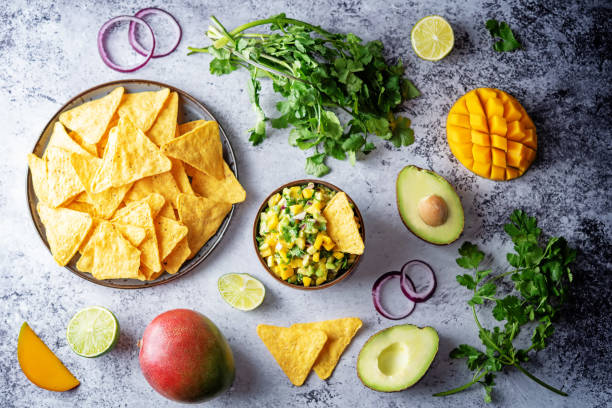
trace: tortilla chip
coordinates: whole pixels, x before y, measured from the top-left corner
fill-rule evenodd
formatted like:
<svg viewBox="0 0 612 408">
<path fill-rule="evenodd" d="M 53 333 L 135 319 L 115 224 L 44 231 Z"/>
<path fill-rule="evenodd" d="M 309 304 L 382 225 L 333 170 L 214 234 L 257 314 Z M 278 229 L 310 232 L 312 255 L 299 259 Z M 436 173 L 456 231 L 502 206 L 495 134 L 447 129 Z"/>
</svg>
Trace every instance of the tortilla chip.
<svg viewBox="0 0 612 408">
<path fill-rule="evenodd" d="M 47 164 L 46 160 L 40 158 L 33 154 L 28 154 L 27 158 L 28 160 L 28 165 L 30 169 L 34 191 L 39 201 L 49 205 L 49 197 L 47 175 Z"/>
<path fill-rule="evenodd" d="M 135 201 L 129 202 L 125 207 L 121 208 L 115 213 L 114 218 L 116 218 L 124 216 L 132 210 L 133 208 L 142 203 L 146 203 L 151 207 L 153 218 L 157 217 L 165 206 L 165 201 L 164 197 L 160 194 L 156 193 L 152 193 L 147 196 L 139 200 Z"/>
<path fill-rule="evenodd" d="M 146 233 L 145 229 L 137 226 L 128 224 L 112 223 L 115 228 L 121 233 L 123 237 L 127 239 L 132 245 L 136 247 L 140 246 L 146 237 Z"/>
<path fill-rule="evenodd" d="M 47 148 L 54 147 L 60 148 L 70 152 L 86 155 L 90 154 L 74 140 L 69 136 L 64 127 L 60 122 L 55 122 L 53 132 L 48 143 Z"/>
<path fill-rule="evenodd" d="M 171 158 L 172 166 L 171 172 L 180 191 L 183 193 L 195 195 L 186 172 L 183 162 L 177 159 Z"/>
<path fill-rule="evenodd" d="M 183 263 L 189 258 L 191 254 L 191 250 L 189 248 L 187 237 L 185 237 L 178 243 L 174 249 L 163 261 L 163 266 L 166 271 L 171 274 L 178 272 Z"/>
<path fill-rule="evenodd" d="M 69 203 L 69 204 L 61 208 L 67 208 L 72 210 L 86 213 L 92 216 L 93 217 L 98 217 L 97 211 L 94 206 L 90 203 L 79 201 L 75 200 Z"/>
<path fill-rule="evenodd" d="M 173 206 L 168 203 L 165 203 L 161 208 L 159 212 L 155 216 L 157 217 L 162 216 L 173 220 L 177 220 Z"/>
<path fill-rule="evenodd" d="M 174 139 L 176 130 L 178 111 L 178 106 L 179 98 L 177 92 L 171 92 L 169 97 L 167 99 L 163 108 L 160 112 L 152 127 L 148 130 L 147 135 L 158 147 Z"/>
<path fill-rule="evenodd" d="M 323 330 L 305 330 L 298 327 L 285 328 L 261 324 L 257 326 L 257 333 L 290 381 L 297 386 L 301 386 L 304 382 L 308 375 L 319 354 L 323 348 L 327 340 L 327 336 Z"/>
<path fill-rule="evenodd" d="M 47 149 L 45 153 L 47 160 L 47 180 L 49 205 L 53 207 L 57 207 L 65 203 L 79 194 L 85 189 L 71 163 L 70 157 L 72 153 L 63 149 L 52 147 Z"/>
<path fill-rule="evenodd" d="M 129 116 L 132 122 L 143 132 L 147 132 L 151 127 L 155 121 L 170 93 L 168 87 L 156 92 L 142 92 L 126 94 L 121 104 L 118 109 L 119 116 Z"/>
<path fill-rule="evenodd" d="M 137 278 L 140 265 L 140 253 L 138 249 L 131 244 L 116 230 L 110 222 L 104 221 L 98 227 L 96 232 L 92 239 L 92 243 L 94 250 L 94 258 L 92 271 L 92 275 L 97 279 L 102 279 Z"/>
<path fill-rule="evenodd" d="M 323 214 L 327 220 L 327 232 L 336 245 L 335 250 L 347 253 L 361 255 L 364 251 L 364 243 L 360 233 L 358 224 L 355 220 L 355 215 L 346 195 L 344 192 L 338 192 L 328 203 L 323 212 Z"/>
<path fill-rule="evenodd" d="M 224 170 L 224 178 L 220 180 L 189 166 L 188 173 L 192 178 L 192 186 L 194 191 L 199 194 L 215 201 L 227 202 L 232 204 L 242 202 L 246 199 L 246 193 L 244 189 L 238 181 L 225 161 L 223 162 Z"/>
<path fill-rule="evenodd" d="M 224 175 L 223 164 L 223 156 L 222 147 L 219 135 L 219 128 L 217 122 L 206 122 L 206 123 L 162 146 L 162 151 L 169 156 L 179 159 L 201 171 L 219 179 L 223 179 Z"/>
<path fill-rule="evenodd" d="M 178 125 L 178 132 L 177 136 L 181 136 L 186 133 L 191 131 L 207 122 L 209 122 L 206 120 L 197 120 L 193 121 L 181 124 Z"/>
<path fill-rule="evenodd" d="M 137 280 L 138 279 L 142 281 L 150 281 L 155 280 L 165 272 L 162 270 L 158 272 L 154 272 L 145 266 L 141 264 L 140 269 Z"/>
<path fill-rule="evenodd" d="M 124 92 L 124 87 L 118 87 L 110 93 L 102 98 L 85 103 L 70 110 L 62 113 L 59 117 L 60 122 L 68 128 L 78 133 L 85 142 L 90 144 L 94 144 L 98 142 L 104 134 L 110 122 L 122 99 Z"/>
<path fill-rule="evenodd" d="M 107 130 L 102 137 L 98 143 L 96 144 L 97 154 L 98 157 L 103 157 L 108 141 L 108 138 L 111 130 L 116 126 L 117 126 L 119 120 L 119 116 L 116 112 L 115 114 L 112 118 L 107 128 Z"/>
<path fill-rule="evenodd" d="M 65 266 L 75 254 L 86 237 L 92 225 L 92 217 L 88 214 L 63 208 L 54 209 L 44 204 L 38 203 L 37 208 L 41 220 L 45 227 L 47 241 L 54 259 L 61 266 Z"/>
<path fill-rule="evenodd" d="M 141 262 L 150 269 L 157 273 L 161 268 L 161 262 L 159 256 L 159 249 L 155 231 L 155 227 L 151 208 L 147 202 L 142 202 L 134 206 L 129 207 L 124 214 L 116 215 L 111 221 L 117 223 L 133 225 L 144 228 L 146 232 L 146 237 L 138 248 L 140 251 Z"/>
<path fill-rule="evenodd" d="M 187 227 L 189 231 L 187 236 L 189 247 L 191 251 L 191 256 L 194 256 L 216 232 L 231 209 L 232 205 L 228 203 L 224 203 L 216 202 L 204 197 L 199 197 L 187 194 L 180 194 L 178 197 L 178 212 L 180 221 Z"/>
<path fill-rule="evenodd" d="M 141 179 L 135 182 L 126 196 L 126 201 L 134 201 L 139 200 L 153 193 L 157 193 L 162 195 L 166 201 L 174 205 L 177 197 L 181 192 L 178 187 L 173 176 L 170 172 L 163 173 Z"/>
<path fill-rule="evenodd" d="M 363 323 L 359 318 L 351 317 L 353 318 L 344 318 L 311 323 L 305 323 L 295 324 L 290 327 L 300 327 L 306 331 L 313 330 L 321 330 L 326 333 L 328 340 L 318 357 L 313 367 L 314 370 L 320 379 L 324 380 L 330 377 L 336 366 L 342 354 L 353 338 Z"/>
<path fill-rule="evenodd" d="M 122 202 L 125 196 L 132 184 L 128 184 L 120 187 L 111 187 L 99 193 L 92 192 L 92 183 L 96 173 L 102 164 L 102 160 L 96 157 L 89 155 L 71 154 L 71 163 L 84 187 L 87 193 L 88 200 L 92 203 L 96 211 L 98 217 L 106 219 L 110 218 Z"/>
<path fill-rule="evenodd" d="M 90 144 L 84 141 L 80 135 L 76 132 L 72 131 L 69 133 L 69 137 L 76 142 L 79 146 L 90 154 L 94 156 L 98 157 L 97 145 L 95 144 Z M 111 123 L 112 125 L 112 120 Z"/>
<path fill-rule="evenodd" d="M 95 177 L 92 186 L 92 191 L 98 193 L 110 187 L 119 187 L 140 179 L 171 170 L 171 162 L 127 117 L 121 117 L 117 126 L 111 130 L 108 143 L 103 158 L 103 163 Z"/>
<path fill-rule="evenodd" d="M 176 220 L 160 216 L 155 219 L 155 229 L 159 247 L 160 257 L 162 261 L 170 254 L 181 240 L 187 236 L 188 228 Z"/>
</svg>

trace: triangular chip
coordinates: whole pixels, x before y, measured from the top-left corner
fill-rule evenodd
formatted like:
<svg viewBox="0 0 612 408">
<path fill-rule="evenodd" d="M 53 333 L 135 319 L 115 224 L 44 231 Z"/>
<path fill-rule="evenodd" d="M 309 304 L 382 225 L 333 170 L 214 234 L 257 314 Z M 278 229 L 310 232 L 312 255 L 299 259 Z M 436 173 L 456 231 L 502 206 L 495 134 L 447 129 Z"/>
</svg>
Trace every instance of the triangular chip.
<svg viewBox="0 0 612 408">
<path fill-rule="evenodd" d="M 166 202 L 167 203 L 163 205 L 160 210 L 155 217 L 157 217 L 162 216 L 173 220 L 177 220 L 173 207 L 170 203 Z"/>
<path fill-rule="evenodd" d="M 61 266 L 65 266 L 75 254 L 86 237 L 92 225 L 92 217 L 88 214 L 64 208 L 59 208 L 55 209 L 39 202 L 37 209 L 41 220 L 45 227 L 47 240 L 54 259 Z"/>
<path fill-rule="evenodd" d="M 219 179 L 224 178 L 222 146 L 219 135 L 219 128 L 217 122 L 207 122 L 202 125 L 162 146 L 162 151 L 169 156 L 179 159 L 199 170 Z"/>
<path fill-rule="evenodd" d="M 238 181 L 225 161 L 224 162 L 224 179 L 218 179 L 189 166 L 188 173 L 192 178 L 192 187 L 195 192 L 203 196 L 216 201 L 228 202 L 232 204 L 242 202 L 246 199 L 246 193 L 244 189 Z"/>
<path fill-rule="evenodd" d="M 186 133 L 207 122 L 209 122 L 205 120 L 197 120 L 193 121 L 181 124 L 178 125 L 178 134 L 175 136 L 181 136 Z"/>
<path fill-rule="evenodd" d="M 140 246 L 146 237 L 146 232 L 144 228 L 133 225 L 127 224 L 116 223 L 112 223 L 115 228 L 121 233 L 123 237 L 127 239 L 132 245 L 136 247 Z"/>
<path fill-rule="evenodd" d="M 150 207 L 154 218 L 158 216 L 165 207 L 165 201 L 164 197 L 160 194 L 156 193 L 152 193 L 147 196 L 143 198 L 136 201 L 128 202 L 126 206 L 120 209 L 115 213 L 114 218 L 122 217 L 123 216 L 130 212 L 133 208 L 142 203 L 147 203 Z"/>
<path fill-rule="evenodd" d="M 121 101 L 124 91 L 124 87 L 118 87 L 106 96 L 102 98 L 85 103 L 70 110 L 62 113 L 59 117 L 60 122 L 68 128 L 78 133 L 85 142 L 91 144 L 95 144 L 101 139 Z"/>
<path fill-rule="evenodd" d="M 118 110 L 119 116 L 129 116 L 132 122 L 142 131 L 146 132 L 151 128 L 170 93 L 168 87 L 156 92 L 142 92 L 126 94 Z"/>
<path fill-rule="evenodd" d="M 181 240 L 187 236 L 188 230 L 186 226 L 175 220 L 161 216 L 160 216 L 155 219 L 155 229 L 159 247 L 160 257 L 162 261 L 170 254 Z"/>
<path fill-rule="evenodd" d="M 171 162 L 128 118 L 124 116 L 120 118 L 118 125 L 111 129 L 108 144 L 105 150 L 102 164 L 93 181 L 92 190 L 97 193 L 111 187 L 119 187 L 140 179 L 171 170 Z"/>
<path fill-rule="evenodd" d="M 55 207 L 62 205 L 85 190 L 74 168 L 71 163 L 71 152 L 56 147 L 52 147 L 47 149 L 45 153 L 47 161 L 47 178 L 49 205 Z"/>
<path fill-rule="evenodd" d="M 338 192 L 328 203 L 323 212 L 323 214 L 327 220 L 327 232 L 336 245 L 335 251 L 359 255 L 363 253 L 364 249 L 364 243 L 360 233 L 358 224 L 355 220 L 355 215 L 346 195 L 344 192 Z"/>
<path fill-rule="evenodd" d="M 97 229 L 92 239 L 94 251 L 94 260 L 91 274 L 97 279 L 119 279 L 121 278 L 136 279 L 138 275 L 138 270 L 140 266 L 140 251 L 135 247 L 116 230 L 110 222 L 103 221 Z"/>
<path fill-rule="evenodd" d="M 123 200 L 127 192 L 132 185 L 128 184 L 120 187 L 111 187 L 99 193 L 93 193 L 92 185 L 95 175 L 102 164 L 102 160 L 96 157 L 89 155 L 71 154 L 71 163 L 79 178 L 86 190 L 88 199 L 93 205 L 96 211 L 98 217 L 106 219 L 110 218 Z"/>
<path fill-rule="evenodd" d="M 126 201 L 136 201 L 146 197 L 153 193 L 161 194 L 165 199 L 165 200 L 175 206 L 177 196 L 181 193 L 171 172 L 166 172 L 141 179 L 135 182 L 126 196 Z"/>
<path fill-rule="evenodd" d="M 323 348 L 327 340 L 327 336 L 324 331 L 318 330 L 304 330 L 300 328 L 293 327 L 287 328 L 261 324 L 257 326 L 257 333 L 270 352 L 286 375 L 294 385 L 299 386 L 303 384 L 319 354 Z"/>
<path fill-rule="evenodd" d="M 155 272 L 161 271 L 161 262 L 159 256 L 159 250 L 155 231 L 155 227 L 151 208 L 147 202 L 143 202 L 130 208 L 126 213 L 119 216 L 116 215 L 111 221 L 115 223 L 128 224 L 144 228 L 146 232 L 146 237 L 139 247 L 141 260 L 144 265 Z"/>
<path fill-rule="evenodd" d="M 158 147 L 172 140 L 175 136 L 177 122 L 179 98 L 177 92 L 171 92 L 157 118 L 151 128 L 148 130 L 147 135 Z"/>
<path fill-rule="evenodd" d="M 171 158 L 172 166 L 171 172 L 180 191 L 183 193 L 195 195 L 186 172 L 183 162 L 177 159 Z"/>
<path fill-rule="evenodd" d="M 82 272 L 86 272 L 91 273 L 93 268 L 94 256 L 94 243 L 95 243 L 92 239 L 95 235 L 102 220 L 98 218 L 93 218 L 92 226 L 88 235 L 82 243 L 79 249 L 81 255 L 76 264 L 77 269 Z"/>
<path fill-rule="evenodd" d="M 164 269 L 157 272 L 155 272 L 151 270 L 144 265 L 141 264 L 137 279 L 141 280 L 142 281 L 150 281 L 155 280 L 164 273 Z"/>
<path fill-rule="evenodd" d="M 191 251 L 188 244 L 187 237 L 185 237 L 178 243 L 174 249 L 163 261 L 163 267 L 168 273 L 173 274 L 178 272 L 183 263 L 190 257 Z"/>
<path fill-rule="evenodd" d="M 97 144 L 90 144 L 84 141 L 80 135 L 76 132 L 72 131 L 69 133 L 69 137 L 73 140 L 86 151 L 90 154 L 94 156 L 98 157 Z"/>
<path fill-rule="evenodd" d="M 33 154 L 28 154 L 27 158 L 31 174 L 33 188 L 38 200 L 46 204 L 49 204 L 49 197 L 47 175 L 47 164 L 46 160 L 40 158 Z"/>
<path fill-rule="evenodd" d="M 103 157 L 104 155 L 105 149 L 107 145 L 110 132 L 115 126 L 117 126 L 119 119 L 119 114 L 115 113 L 110 122 L 106 131 L 98 143 L 96 144 L 97 154 L 98 157 Z"/>
<path fill-rule="evenodd" d="M 313 367 L 314 370 L 320 379 L 324 380 L 330 377 L 346 347 L 349 345 L 356 333 L 363 324 L 359 318 L 344 318 L 311 323 L 303 323 L 291 325 L 294 327 L 299 327 L 305 330 L 321 330 L 326 333 L 328 340 L 318 357 Z"/>
<path fill-rule="evenodd" d="M 180 194 L 178 198 L 178 212 L 180 221 L 187 227 L 189 231 L 187 236 L 189 245 L 191 252 L 191 256 L 195 256 L 200 249 L 216 232 L 231 209 L 231 204 L 216 202 L 204 197 L 198 197 L 187 194 Z"/>
<path fill-rule="evenodd" d="M 72 152 L 86 155 L 90 153 L 82 147 L 74 140 L 69 136 L 64 127 L 60 122 L 55 122 L 53 132 L 48 143 L 47 148 L 51 147 L 55 147 L 63 149 Z"/>
</svg>

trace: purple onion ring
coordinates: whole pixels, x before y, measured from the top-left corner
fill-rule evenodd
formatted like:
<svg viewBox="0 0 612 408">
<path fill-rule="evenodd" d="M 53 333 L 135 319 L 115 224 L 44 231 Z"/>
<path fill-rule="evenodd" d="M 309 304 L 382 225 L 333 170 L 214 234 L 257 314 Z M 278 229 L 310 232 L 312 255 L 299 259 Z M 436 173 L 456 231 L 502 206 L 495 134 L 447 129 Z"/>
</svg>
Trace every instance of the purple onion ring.
<svg viewBox="0 0 612 408">
<path fill-rule="evenodd" d="M 395 315 L 385 310 L 380 301 L 380 291 L 382 287 L 386 282 L 395 278 L 399 278 L 402 279 L 402 273 L 398 271 L 391 271 L 380 276 L 373 285 L 372 292 L 373 301 L 375 309 L 384 317 L 391 320 L 399 320 L 405 318 L 411 314 L 415 307 L 416 303 L 408 299 L 407 298 L 408 305 L 406 311 L 400 315 Z M 411 285 L 412 283 L 409 277 L 406 277 L 406 285 Z M 414 286 L 412 288 L 414 291 Z"/>
<path fill-rule="evenodd" d="M 103 24 L 98 33 L 97 42 L 99 53 L 104 63 L 109 67 L 117 71 L 127 73 L 135 71 L 141 68 L 147 64 L 151 58 L 153 54 L 155 46 L 155 37 L 152 29 L 147 22 L 140 18 L 131 16 L 118 16 L 109 20 Z M 130 21 L 130 24 L 143 24 L 148 30 L 151 36 L 153 46 L 151 50 L 148 54 L 143 54 L 145 57 L 144 61 L 133 66 L 126 67 L 119 65 L 112 61 L 107 52 L 104 45 L 104 40 L 106 32 L 112 25 L 121 21 Z"/>
<path fill-rule="evenodd" d="M 158 8 L 146 8 L 139 11 L 134 16 L 141 19 L 145 16 L 153 14 L 162 15 L 168 17 L 175 27 L 178 33 L 176 41 L 172 46 L 169 51 L 159 54 L 154 52 L 155 50 L 155 44 L 153 44 L 152 49 L 153 51 L 152 58 L 157 58 L 164 57 L 174 52 L 180 43 L 182 36 L 182 29 L 175 17 L 166 11 Z M 138 41 L 136 37 L 136 25 L 130 22 L 128 39 L 130 44 L 135 51 L 144 56 L 151 52 L 151 50 L 146 50 Z"/>
<path fill-rule="evenodd" d="M 430 265 L 423 261 L 419 260 L 412 260 L 403 265 L 401 272 L 400 284 L 401 289 L 405 296 L 414 302 L 423 302 L 429 299 L 433 294 L 437 286 L 437 282 L 435 274 Z M 428 285 L 425 290 L 418 292 L 416 290 L 413 282 L 408 275 L 408 268 L 415 264 L 423 266 L 428 272 Z"/>
</svg>

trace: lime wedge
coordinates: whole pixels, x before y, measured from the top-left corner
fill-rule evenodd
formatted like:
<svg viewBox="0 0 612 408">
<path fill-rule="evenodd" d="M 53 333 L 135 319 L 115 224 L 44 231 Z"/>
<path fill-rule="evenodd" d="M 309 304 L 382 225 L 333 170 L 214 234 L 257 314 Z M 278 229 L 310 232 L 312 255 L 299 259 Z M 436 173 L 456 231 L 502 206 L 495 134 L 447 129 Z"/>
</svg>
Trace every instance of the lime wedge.
<svg viewBox="0 0 612 408">
<path fill-rule="evenodd" d="M 112 312 L 105 308 L 98 306 L 91 306 L 83 309 L 77 312 L 72 318 L 68 324 L 67 333 L 67 341 L 74 352 L 83 357 L 97 357 L 105 353 L 114 347 L 119 337 L 119 325 L 118 321 Z"/>
<path fill-rule="evenodd" d="M 244 311 L 249 311 L 254 309 L 260 305 L 263 301 L 265 296 L 265 288 L 260 281 L 247 274 L 230 273 L 221 276 L 218 281 L 218 290 L 224 300 L 234 308 Z"/>
<path fill-rule="evenodd" d="M 435 15 L 431 15 L 423 18 L 417 22 L 411 31 L 411 41 L 413 50 L 420 58 L 430 61 L 437 61 L 448 55 L 453 48 L 454 42 L 454 33 L 449 23 L 442 17 Z"/>
</svg>

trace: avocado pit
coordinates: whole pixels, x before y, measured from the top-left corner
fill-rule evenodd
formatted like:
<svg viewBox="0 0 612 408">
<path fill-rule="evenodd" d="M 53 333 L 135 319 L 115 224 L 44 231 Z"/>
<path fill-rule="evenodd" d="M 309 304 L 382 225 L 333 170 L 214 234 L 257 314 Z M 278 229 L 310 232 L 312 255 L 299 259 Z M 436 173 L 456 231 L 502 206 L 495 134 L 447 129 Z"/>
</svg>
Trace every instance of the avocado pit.
<svg viewBox="0 0 612 408">
<path fill-rule="evenodd" d="M 418 212 L 420 217 L 426 224 L 434 227 L 439 226 L 445 223 L 448 217 L 448 207 L 443 198 L 435 194 L 431 194 L 421 199 L 418 204 Z"/>
</svg>

